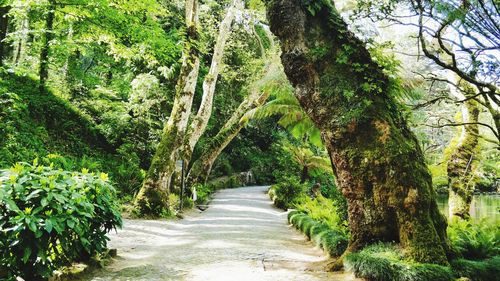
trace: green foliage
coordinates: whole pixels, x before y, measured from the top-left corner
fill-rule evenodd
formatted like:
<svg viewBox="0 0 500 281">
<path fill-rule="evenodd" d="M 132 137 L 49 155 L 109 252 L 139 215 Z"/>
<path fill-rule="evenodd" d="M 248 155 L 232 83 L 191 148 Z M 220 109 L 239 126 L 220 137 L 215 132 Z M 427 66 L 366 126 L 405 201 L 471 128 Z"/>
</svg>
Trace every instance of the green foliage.
<svg viewBox="0 0 500 281">
<path fill-rule="evenodd" d="M 347 233 L 347 222 L 340 217 L 337 208 L 334 204 L 333 200 L 326 198 L 320 195 L 313 199 L 309 197 L 304 197 L 301 202 L 297 205 L 297 209 L 302 211 L 306 213 L 313 219 L 329 226 L 330 228 L 335 229 L 344 233 Z"/>
<path fill-rule="evenodd" d="M 438 265 L 417 263 L 405 260 L 401 250 L 396 245 L 379 243 L 371 245 L 358 252 L 348 254 L 344 259 L 344 264 L 347 269 L 353 271 L 356 277 L 363 278 L 368 280 L 381 281 L 391 280 L 396 281 L 424 281 L 429 280 L 450 281 L 454 280 L 451 270 L 446 267 Z"/>
<path fill-rule="evenodd" d="M 210 181 L 205 184 L 197 184 L 192 187 L 196 189 L 197 197 L 196 203 L 201 204 L 207 204 L 210 199 L 210 197 L 215 191 L 223 189 L 240 187 L 244 185 L 238 175 L 234 175 L 232 176 L 227 176 L 223 177 Z"/>
<path fill-rule="evenodd" d="M 469 278 L 474 281 L 483 281 L 498 280 L 500 272 L 500 256 L 496 256 L 488 259 L 478 261 L 476 260 L 457 259 L 451 261 L 451 266 L 456 275 L 456 276 Z"/>
<path fill-rule="evenodd" d="M 285 177 L 277 184 L 272 186 L 270 190 L 272 190 L 271 192 L 274 196 L 273 200 L 275 205 L 279 208 L 286 209 L 294 206 L 294 204 L 298 203 L 301 198 L 305 195 L 305 189 L 306 189 L 305 185 L 300 183 L 298 177 L 294 176 L 288 176 L 290 177 Z"/>
<path fill-rule="evenodd" d="M 483 220 L 478 222 L 453 220 L 447 230 L 449 238 L 453 246 L 460 256 L 466 259 L 475 260 L 480 260 L 494 257 L 500 255 L 500 225 Z"/>
<path fill-rule="evenodd" d="M 25 163 L 18 163 L 10 169 L 2 171 L 0 175 L 0 226 L 3 230 L 0 235 L 3 250 L 0 257 L 2 265 L 6 266 L 11 277 L 20 276 L 29 281 L 39 277 L 49 277 L 55 268 L 76 260 L 85 260 L 97 254 L 104 252 L 108 238 L 106 236 L 107 232 L 121 226 L 122 222 L 118 209 L 115 190 L 108 182 L 108 175 L 103 173 L 97 175 L 84 170 L 80 173 L 54 169 L 53 166 L 41 166 L 36 159 L 32 165 Z"/>
<path fill-rule="evenodd" d="M 348 242 L 346 234 L 331 227 L 323 223 L 313 219 L 308 215 L 298 210 L 293 210 L 288 213 L 288 221 L 304 234 L 312 241 L 326 252 L 331 257 L 336 257 L 341 256 L 347 247 Z"/>
</svg>

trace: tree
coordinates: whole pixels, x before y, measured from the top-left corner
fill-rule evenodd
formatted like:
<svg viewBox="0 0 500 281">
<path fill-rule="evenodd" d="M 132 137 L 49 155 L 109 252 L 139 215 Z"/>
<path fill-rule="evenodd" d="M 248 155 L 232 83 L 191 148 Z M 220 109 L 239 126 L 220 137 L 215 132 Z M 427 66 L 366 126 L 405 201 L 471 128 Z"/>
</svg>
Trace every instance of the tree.
<svg viewBox="0 0 500 281">
<path fill-rule="evenodd" d="M 167 206 L 170 182 L 175 166 L 175 154 L 183 141 L 184 134 L 186 130 L 191 109 L 198 76 L 200 62 L 199 55 L 196 45 L 199 38 L 198 29 L 198 0 L 186 0 L 185 5 L 186 40 L 184 46 L 181 70 L 177 82 L 174 104 L 169 118 L 163 129 L 162 137 L 155 153 L 143 184 L 135 200 L 135 205 L 139 212 L 144 215 L 159 215 Z"/>
<path fill-rule="evenodd" d="M 219 131 L 216 136 L 211 139 L 208 144 L 204 147 L 203 152 L 199 158 L 194 162 L 187 176 L 188 182 L 192 184 L 197 183 L 206 183 L 210 174 L 213 165 L 216 159 L 226 147 L 240 131 L 250 120 L 248 113 L 254 110 L 263 104 L 267 99 L 269 95 L 269 91 L 261 91 L 262 84 L 269 80 L 277 70 L 276 58 L 275 60 L 271 54 L 268 62 L 264 68 L 264 73 L 261 79 L 255 81 L 251 87 L 250 93 L 237 108 L 229 119 Z"/>
<path fill-rule="evenodd" d="M 49 0 L 47 5 L 46 10 L 45 26 L 43 32 L 42 48 L 40 54 L 39 71 L 40 87 L 39 89 L 42 94 L 45 90 L 45 83 L 48 78 L 49 59 L 50 51 L 50 44 L 54 37 L 54 30 L 55 10 L 56 8 L 54 0 Z"/>
<path fill-rule="evenodd" d="M 479 134 L 479 127 L 478 123 L 479 113 L 479 108 L 477 104 L 473 99 L 468 99 L 461 107 L 459 122 L 466 124 L 457 128 L 458 135 L 452 142 L 452 148 L 453 150 L 447 163 L 447 171 L 449 186 L 449 214 L 451 219 L 464 219 L 466 220 L 470 218 L 469 212 L 475 185 L 474 182 L 474 168 L 475 164 L 478 160 L 476 154 L 478 146 Z M 453 88 L 450 91 L 462 99 L 473 96 L 475 93 L 472 87 L 464 86 L 469 92 L 464 95 Z"/>
<path fill-rule="evenodd" d="M 9 23 L 9 16 L 10 6 L 8 2 L 9 1 L 2 0 L 0 3 L 0 66 L 4 65 L 3 64 L 3 60 L 5 56 L 5 52 L 6 50 L 5 45 L 6 45 L 5 41 L 7 33 L 7 31 Z"/>
<path fill-rule="evenodd" d="M 288 78 L 294 87 L 296 97 L 313 122 L 321 131 L 323 140 L 332 160 L 338 184 L 348 203 L 348 218 L 351 235 L 347 252 L 356 251 L 369 244 L 378 241 L 398 241 L 407 256 L 419 262 L 447 264 L 448 240 L 446 234 L 446 220 L 439 212 L 432 187 L 431 177 L 424 160 L 423 154 L 416 138 L 407 125 L 399 110 L 394 98 L 400 88 L 393 79 L 389 79 L 378 64 L 373 61 L 364 44 L 351 33 L 343 19 L 330 1 L 317 1 L 301 2 L 289 0 L 269 0 L 266 6 L 272 32 L 281 40 L 283 66 Z"/>
<path fill-rule="evenodd" d="M 214 48 L 210 69 L 203 82 L 203 91 L 202 100 L 197 113 L 194 117 L 186 132 L 184 139 L 184 146 L 181 153 L 184 160 L 189 163 L 195 146 L 198 141 L 205 131 L 212 113 L 213 99 L 219 74 L 224 53 L 225 46 L 231 30 L 231 26 L 234 20 L 237 11 L 242 9 L 244 5 L 243 0 L 233 0 L 226 14 L 219 27 L 219 31 Z"/>
</svg>

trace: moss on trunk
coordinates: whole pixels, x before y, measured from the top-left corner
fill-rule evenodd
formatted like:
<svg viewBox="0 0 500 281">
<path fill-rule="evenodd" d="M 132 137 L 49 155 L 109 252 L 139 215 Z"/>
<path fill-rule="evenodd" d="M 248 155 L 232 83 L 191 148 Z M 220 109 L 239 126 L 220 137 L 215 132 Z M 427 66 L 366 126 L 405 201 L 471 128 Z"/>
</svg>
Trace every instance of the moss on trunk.
<svg viewBox="0 0 500 281">
<path fill-rule="evenodd" d="M 475 159 L 475 153 L 478 145 L 479 125 L 478 127 L 479 110 L 477 104 L 474 100 L 469 100 L 462 105 L 463 107 L 461 122 L 469 124 L 459 128 L 458 142 L 447 164 L 447 170 L 449 186 L 449 210 L 450 218 L 467 219 L 471 218 L 469 212 L 474 190 L 474 179 L 473 170 L 474 162 L 478 159 Z"/>
<path fill-rule="evenodd" d="M 186 40 L 183 53 L 183 61 L 176 87 L 176 93 L 172 110 L 169 118 L 163 129 L 162 137 L 154 155 L 143 184 L 135 200 L 135 207 L 140 215 L 159 216 L 164 210 L 168 210 L 168 197 L 171 179 L 175 169 L 176 154 L 178 149 L 183 143 L 185 134 L 192 105 L 199 69 L 199 53 L 196 47 L 198 38 L 197 24 L 198 16 L 198 4 L 197 0 L 186 0 Z"/>
<path fill-rule="evenodd" d="M 289 80 L 295 88 L 295 94 L 301 105 L 320 130 L 334 165 L 338 183 L 348 201 L 349 223 L 351 234 L 348 251 L 356 251 L 368 244 L 378 241 L 398 241 L 404 249 L 407 256 L 419 262 L 446 264 L 449 247 L 446 232 L 446 220 L 439 212 L 432 187 L 430 174 L 425 164 L 423 154 L 414 135 L 409 129 L 393 97 L 397 88 L 372 59 L 364 44 L 349 31 L 346 24 L 329 0 L 298 1 L 292 0 L 268 0 L 267 5 L 271 30 L 281 41 L 283 65 Z"/>
</svg>

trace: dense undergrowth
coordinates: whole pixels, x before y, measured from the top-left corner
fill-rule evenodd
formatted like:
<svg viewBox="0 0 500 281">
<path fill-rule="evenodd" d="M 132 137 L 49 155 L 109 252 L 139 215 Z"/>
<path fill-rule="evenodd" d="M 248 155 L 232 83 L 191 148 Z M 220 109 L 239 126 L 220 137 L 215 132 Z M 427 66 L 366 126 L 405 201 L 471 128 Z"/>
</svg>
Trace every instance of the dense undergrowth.
<svg viewBox="0 0 500 281">
<path fill-rule="evenodd" d="M 128 153 L 125 147 L 116 147 L 110 144 L 104 136 L 96 127 L 95 123 L 87 118 L 75 107 L 48 89 L 43 95 L 38 92 L 38 81 L 27 75 L 9 74 L 4 70 L 0 70 L 0 136 L 0 168 L 6 168 L 19 161 L 31 161 L 36 158 L 48 157 L 62 168 L 66 170 L 80 170 L 84 168 L 92 172 L 105 171 L 110 174 L 110 179 L 121 194 L 129 194 L 138 189 L 142 181 L 144 174 L 138 164 L 139 162 L 133 154 Z"/>
</svg>

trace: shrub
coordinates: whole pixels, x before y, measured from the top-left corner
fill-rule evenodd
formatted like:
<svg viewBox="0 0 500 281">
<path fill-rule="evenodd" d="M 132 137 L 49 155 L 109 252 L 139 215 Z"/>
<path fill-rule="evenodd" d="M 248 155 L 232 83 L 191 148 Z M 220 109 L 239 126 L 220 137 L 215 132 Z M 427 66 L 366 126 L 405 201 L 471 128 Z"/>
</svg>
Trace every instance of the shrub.
<svg viewBox="0 0 500 281">
<path fill-rule="evenodd" d="M 468 221 L 453 221 L 448 228 L 448 235 L 451 242 L 456 251 L 464 258 L 474 260 L 485 259 L 500 255 L 500 225 L 493 223 L 489 223 L 485 221 L 476 222 Z"/>
<path fill-rule="evenodd" d="M 308 197 L 304 197 L 301 202 L 302 203 L 296 207 L 300 210 L 306 213 L 313 219 L 326 224 L 331 228 L 347 233 L 347 222 L 340 217 L 338 213 L 337 208 L 332 200 L 320 195 L 314 199 Z"/>
<path fill-rule="evenodd" d="M 86 260 L 95 255 L 101 253 L 105 250 L 108 239 L 106 233 L 122 224 L 119 212 L 114 188 L 108 183 L 107 174 L 102 173 L 98 176 L 84 171 L 80 173 L 57 170 L 50 166 L 38 166 L 36 160 L 33 165 L 18 162 L 12 169 L 0 173 L 0 226 L 3 230 L 0 234 L 0 240 L 4 244 L 2 248 L 7 250 L 1 252 L 0 257 L 1 264 L 5 266 L 11 279 L 18 275 L 27 280 L 34 280 L 49 277 L 54 269 L 73 261 Z"/>
<path fill-rule="evenodd" d="M 348 241 L 347 236 L 342 232 L 336 230 L 323 223 L 314 220 L 308 215 L 295 209 L 288 214 L 288 221 L 292 224 L 318 246 L 322 248 L 330 257 L 337 257 L 343 254 L 343 253 L 347 247 Z"/>
<path fill-rule="evenodd" d="M 287 209 L 291 207 L 301 199 L 305 194 L 305 185 L 299 182 L 299 178 L 294 176 L 284 177 L 282 181 L 273 187 L 275 196 L 274 200 L 274 204 L 279 208 L 283 209 Z"/>
<path fill-rule="evenodd" d="M 348 240 L 346 236 L 342 233 L 334 230 L 326 231 L 319 234 L 319 238 L 321 247 L 332 257 L 336 257 L 342 255 L 346 249 L 348 244 Z"/>
</svg>

